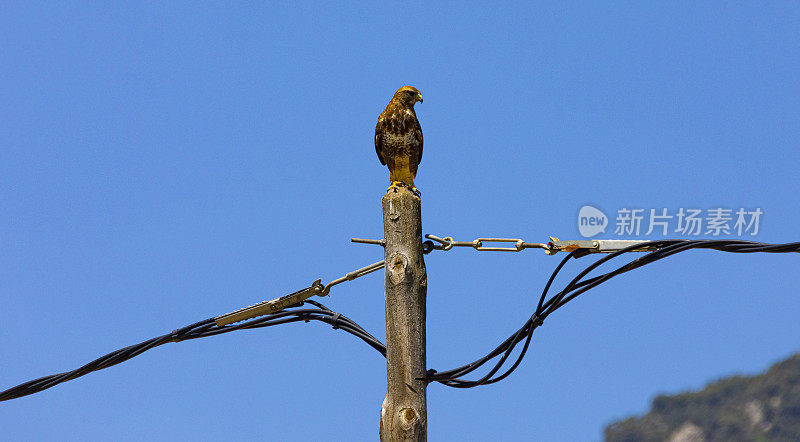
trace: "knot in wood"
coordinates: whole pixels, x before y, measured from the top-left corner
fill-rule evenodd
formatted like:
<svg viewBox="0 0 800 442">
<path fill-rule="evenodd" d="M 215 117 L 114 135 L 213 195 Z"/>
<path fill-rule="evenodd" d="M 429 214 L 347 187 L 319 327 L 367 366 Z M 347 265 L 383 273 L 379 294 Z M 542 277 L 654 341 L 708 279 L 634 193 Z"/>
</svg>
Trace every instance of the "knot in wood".
<svg viewBox="0 0 800 442">
<path fill-rule="evenodd" d="M 395 252 L 389 259 L 387 268 L 391 277 L 392 281 L 395 283 L 399 283 L 404 280 L 405 277 L 408 272 L 407 272 L 409 261 L 408 257 L 404 254 L 399 252 Z"/>
<path fill-rule="evenodd" d="M 418 416 L 416 412 L 413 408 L 402 408 L 400 411 L 400 418 L 401 428 L 406 431 L 410 430 L 416 425 L 418 420 Z"/>
</svg>

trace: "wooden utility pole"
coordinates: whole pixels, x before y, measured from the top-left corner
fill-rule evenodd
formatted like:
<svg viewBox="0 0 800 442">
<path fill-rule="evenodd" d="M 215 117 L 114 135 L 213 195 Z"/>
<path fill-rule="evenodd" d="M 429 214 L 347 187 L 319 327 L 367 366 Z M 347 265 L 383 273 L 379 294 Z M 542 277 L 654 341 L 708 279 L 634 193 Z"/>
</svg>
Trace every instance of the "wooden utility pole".
<svg viewBox="0 0 800 442">
<path fill-rule="evenodd" d="M 385 282 L 387 369 L 387 394 L 381 407 L 380 434 L 381 441 L 425 441 L 427 434 L 426 386 L 426 300 L 427 278 L 422 249 L 421 206 L 419 197 L 405 187 L 392 187 L 382 199 L 385 246 Z"/>
</svg>

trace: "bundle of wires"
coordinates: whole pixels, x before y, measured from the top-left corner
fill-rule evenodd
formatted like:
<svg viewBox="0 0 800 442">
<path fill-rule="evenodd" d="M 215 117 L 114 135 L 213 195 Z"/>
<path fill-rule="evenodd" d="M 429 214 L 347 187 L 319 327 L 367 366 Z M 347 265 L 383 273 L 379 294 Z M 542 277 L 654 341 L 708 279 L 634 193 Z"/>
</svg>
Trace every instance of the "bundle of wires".
<svg viewBox="0 0 800 442">
<path fill-rule="evenodd" d="M 110 367 L 132 358 L 146 351 L 167 343 L 202 338 L 244 329 L 254 329 L 296 322 L 321 321 L 356 336 L 385 356 L 385 346 L 352 320 L 329 309 L 316 301 L 307 300 L 303 303 L 297 304 L 275 313 L 233 325 L 219 326 L 215 323 L 215 318 L 210 318 L 173 331 L 173 332 L 112 352 L 72 371 L 47 376 L 23 383 L 0 393 L 0 401 L 13 399 L 39 392 L 59 384 L 98 370 Z M 303 308 L 305 303 L 315 308 Z"/>
<path fill-rule="evenodd" d="M 457 388 L 468 388 L 496 383 L 510 375 L 520 364 L 527 352 L 534 330 L 540 326 L 547 317 L 579 295 L 616 276 L 678 253 L 693 249 L 709 249 L 734 253 L 783 253 L 800 252 L 800 242 L 781 244 L 770 244 L 746 241 L 721 239 L 717 240 L 663 240 L 639 243 L 604 256 L 585 268 L 560 291 L 548 299 L 547 296 L 556 277 L 570 259 L 587 256 L 590 252 L 585 249 L 574 250 L 565 256 L 551 275 L 543 290 L 534 313 L 520 328 L 485 356 L 461 367 L 445 371 L 428 370 L 426 377 L 427 382 L 438 382 L 446 386 Z M 244 329 L 252 329 L 296 322 L 321 321 L 357 337 L 386 357 L 386 346 L 352 320 L 329 309 L 316 301 L 306 300 L 278 312 L 233 325 L 217 325 L 214 318 L 207 319 L 158 337 L 112 352 L 73 371 L 51 375 L 23 383 L 0 393 L 0 401 L 13 399 L 32 394 L 95 371 L 121 363 L 150 349 L 167 343 L 201 338 Z M 604 274 L 586 279 L 588 274 L 603 264 L 629 252 L 646 247 L 656 249 Z M 491 361 L 495 363 L 487 373 L 477 380 L 461 379 Z M 521 341 L 523 346 L 509 368 L 497 375 Z M 307 303 L 315 308 L 304 308 Z"/>
<path fill-rule="evenodd" d="M 577 258 L 588 255 L 587 249 L 576 249 L 563 258 L 550 277 L 543 290 L 534 314 L 513 334 L 485 356 L 461 367 L 441 372 L 429 369 L 426 377 L 429 383 L 435 381 L 444 385 L 456 388 L 468 388 L 495 383 L 507 377 L 518 367 L 527 352 L 534 330 L 541 325 L 548 316 L 581 294 L 621 274 L 684 251 L 692 249 L 710 249 L 734 253 L 783 253 L 800 252 L 800 242 L 781 244 L 770 244 L 748 241 L 722 239 L 718 240 L 662 240 L 638 243 L 607 255 L 588 266 L 566 285 L 564 289 L 547 300 L 547 295 L 553 282 L 560 271 L 571 258 Z M 584 280 L 590 272 L 605 263 L 622 255 L 645 247 L 657 249 L 627 263 L 610 272 Z M 463 380 L 462 377 L 476 370 L 494 359 L 494 365 L 485 375 L 476 380 Z M 525 341 L 514 363 L 500 375 L 495 376 L 504 365 L 518 344 Z"/>
</svg>

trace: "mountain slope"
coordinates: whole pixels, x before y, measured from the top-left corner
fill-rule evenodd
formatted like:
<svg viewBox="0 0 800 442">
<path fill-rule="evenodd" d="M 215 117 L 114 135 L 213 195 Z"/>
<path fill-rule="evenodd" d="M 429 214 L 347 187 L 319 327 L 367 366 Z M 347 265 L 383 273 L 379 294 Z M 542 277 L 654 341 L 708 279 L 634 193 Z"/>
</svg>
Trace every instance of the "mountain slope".
<svg viewBox="0 0 800 442">
<path fill-rule="evenodd" d="M 749 377 L 735 376 L 714 382 L 702 390 L 670 396 L 662 395 L 653 399 L 651 411 L 644 416 L 622 420 L 607 426 L 604 433 L 606 441 L 616 442 L 653 441 L 688 442 L 713 441 L 800 441 L 800 353 L 789 358 L 774 365 L 763 374 Z"/>
</svg>

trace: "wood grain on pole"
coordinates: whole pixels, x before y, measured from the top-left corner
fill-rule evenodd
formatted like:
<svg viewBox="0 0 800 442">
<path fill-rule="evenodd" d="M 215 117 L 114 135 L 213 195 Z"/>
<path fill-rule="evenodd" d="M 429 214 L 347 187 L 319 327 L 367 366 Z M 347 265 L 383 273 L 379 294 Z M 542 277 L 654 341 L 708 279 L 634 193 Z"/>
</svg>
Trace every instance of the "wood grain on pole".
<svg viewBox="0 0 800 442">
<path fill-rule="evenodd" d="M 380 437 L 382 441 L 424 441 L 427 435 L 426 384 L 425 378 L 426 368 L 426 299 L 427 279 L 422 250 L 421 200 L 408 189 L 395 187 L 389 190 L 382 200 L 385 238 L 385 280 L 387 368 L 387 394 L 381 408 Z"/>
</svg>

